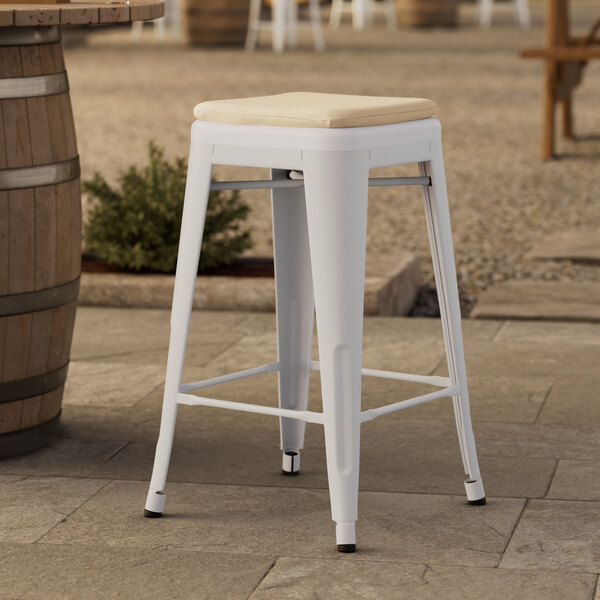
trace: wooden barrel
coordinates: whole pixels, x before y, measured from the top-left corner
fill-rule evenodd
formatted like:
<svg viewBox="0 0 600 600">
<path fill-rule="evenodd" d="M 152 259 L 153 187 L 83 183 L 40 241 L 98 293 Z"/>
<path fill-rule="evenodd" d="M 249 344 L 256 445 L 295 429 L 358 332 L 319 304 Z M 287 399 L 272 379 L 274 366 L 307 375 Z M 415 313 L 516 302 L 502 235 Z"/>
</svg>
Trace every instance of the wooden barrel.
<svg viewBox="0 0 600 600">
<path fill-rule="evenodd" d="M 206 46 L 243 46 L 246 40 L 249 12 L 249 0 L 186 0 L 184 15 L 185 28 L 189 42 L 193 45 Z"/>
<path fill-rule="evenodd" d="M 42 447 L 57 434 L 64 383 L 66 378 L 79 284 L 81 247 L 81 210 L 78 154 L 68 86 L 58 27 L 24 27 L 5 29 L 0 33 L 0 123 L 3 133 L 0 137 L 0 458 L 26 453 Z"/>
<path fill-rule="evenodd" d="M 458 0 L 395 0 L 396 15 L 398 24 L 408 26 L 454 26 L 457 22 Z"/>
</svg>

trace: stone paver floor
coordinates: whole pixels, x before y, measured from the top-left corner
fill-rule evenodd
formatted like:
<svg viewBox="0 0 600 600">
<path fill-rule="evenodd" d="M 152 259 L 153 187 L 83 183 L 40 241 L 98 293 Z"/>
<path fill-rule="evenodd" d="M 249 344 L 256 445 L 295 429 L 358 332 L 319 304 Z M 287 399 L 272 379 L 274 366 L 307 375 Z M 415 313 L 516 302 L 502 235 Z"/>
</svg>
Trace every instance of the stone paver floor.
<svg viewBox="0 0 600 600">
<path fill-rule="evenodd" d="M 69 381 L 64 401 L 61 438 L 51 447 L 31 455 L 0 462 L 0 600 L 86 598 L 260 599 L 319 598 L 600 600 L 597 584 L 600 571 L 600 414 L 597 401 L 600 325 L 465 320 L 464 331 L 471 386 L 474 426 L 489 504 L 475 508 L 465 503 L 462 468 L 451 407 L 447 399 L 365 423 L 362 433 L 358 550 L 354 555 L 337 554 L 330 516 L 322 429 L 308 424 L 301 476 L 290 478 L 280 474 L 278 419 L 206 408 L 180 407 L 164 519 L 150 520 L 142 516 L 160 418 L 161 388 L 169 329 L 169 311 L 79 309 Z M 275 323 L 273 314 L 193 313 L 185 377 L 201 378 L 275 359 Z M 434 319 L 366 318 L 364 364 L 427 374 L 445 372 L 440 322 Z M 276 402 L 276 376 L 271 374 L 216 387 L 212 396 L 267 404 Z M 362 405 L 372 407 L 420 393 L 419 386 L 365 378 Z M 311 409 L 320 410 L 319 381 L 316 375 L 311 387 Z"/>
</svg>

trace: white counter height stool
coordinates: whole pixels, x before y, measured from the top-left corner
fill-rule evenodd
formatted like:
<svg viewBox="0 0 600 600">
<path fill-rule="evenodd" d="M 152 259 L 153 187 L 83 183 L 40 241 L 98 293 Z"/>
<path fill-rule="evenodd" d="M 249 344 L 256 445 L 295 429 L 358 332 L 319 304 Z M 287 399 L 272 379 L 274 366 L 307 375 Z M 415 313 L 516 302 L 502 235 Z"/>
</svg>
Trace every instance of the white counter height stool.
<svg viewBox="0 0 600 600">
<path fill-rule="evenodd" d="M 360 423 L 441 397 L 453 398 L 460 447 L 467 479 L 464 483 L 469 504 L 486 503 L 471 426 L 456 277 L 441 142 L 441 129 L 434 101 L 416 98 L 388 98 L 309 93 L 290 93 L 272 96 L 207 102 L 195 106 L 188 174 L 171 320 L 171 333 L 159 440 L 145 511 L 147 517 L 161 517 L 165 502 L 165 488 L 178 404 L 210 406 L 280 416 L 284 473 L 298 473 L 306 421 L 324 425 L 332 517 L 335 522 L 338 551 L 354 552 L 358 498 Z M 271 188 L 272 196 L 276 286 L 278 356 L 275 362 L 224 376 L 188 384 L 181 383 L 187 335 L 209 189 Z M 438 293 L 450 377 L 425 376 L 361 368 L 368 186 L 418 185 L 422 188 Z M 219 383 L 267 372 L 279 373 L 279 408 L 198 397 L 190 393 Z M 361 375 L 426 383 L 440 388 L 425 395 L 361 412 Z M 213 164 L 271 167 L 272 180 L 210 183 Z M 371 168 L 418 162 L 420 177 L 368 179 Z M 321 372 L 323 413 L 307 410 L 310 370 Z M 320 361 L 310 360 L 315 308 L 317 323 Z"/>
</svg>

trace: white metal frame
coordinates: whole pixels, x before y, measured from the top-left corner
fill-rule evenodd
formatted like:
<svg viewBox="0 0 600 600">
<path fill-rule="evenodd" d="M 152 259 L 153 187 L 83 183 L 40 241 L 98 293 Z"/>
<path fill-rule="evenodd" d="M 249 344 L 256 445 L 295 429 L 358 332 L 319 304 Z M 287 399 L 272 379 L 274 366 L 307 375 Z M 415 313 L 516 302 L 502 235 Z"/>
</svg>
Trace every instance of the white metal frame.
<svg viewBox="0 0 600 600">
<path fill-rule="evenodd" d="M 340 25 L 343 14 L 350 14 L 352 18 L 353 29 L 362 30 L 368 25 L 372 24 L 374 12 L 383 12 L 385 16 L 388 28 L 394 31 L 397 27 L 397 23 L 394 0 L 382 0 L 380 3 L 373 0 L 332 0 L 330 12 L 329 25 L 330 29 L 338 29 Z"/>
<path fill-rule="evenodd" d="M 480 27 L 491 27 L 493 15 L 494 10 L 508 8 L 514 11 L 515 18 L 522 28 L 529 28 L 531 25 L 531 20 L 528 0 L 512 0 L 507 3 L 500 3 L 496 4 L 494 0 L 479 0 L 478 5 L 478 18 Z"/>
<path fill-rule="evenodd" d="M 319 6 L 319 0 L 308 0 L 309 16 L 309 22 L 298 22 L 298 5 L 297 0 L 272 0 L 271 7 L 271 22 L 266 22 L 260 19 L 263 0 L 251 0 L 249 13 L 248 30 L 245 47 L 247 51 L 251 52 L 255 50 L 258 39 L 258 35 L 261 30 L 271 31 L 273 51 L 278 54 L 282 54 L 286 46 L 293 48 L 297 45 L 297 30 L 310 28 L 313 33 L 315 49 L 318 52 L 324 52 L 325 46 L 322 30 Z"/>
<path fill-rule="evenodd" d="M 344 129 L 321 129 L 230 125 L 197 121 L 193 124 L 187 184 L 171 319 L 171 332 L 160 433 L 146 507 L 146 516 L 161 516 L 165 501 L 165 488 L 178 404 L 198 405 L 252 412 L 280 417 L 284 471 L 298 470 L 306 421 L 324 425 L 331 506 L 339 550 L 352 551 L 355 547 L 355 522 L 357 518 L 360 424 L 383 415 L 443 397 L 453 398 L 459 441 L 467 480 L 464 485 L 469 503 L 481 504 L 486 501 L 472 432 L 460 320 L 460 310 L 452 244 L 439 121 L 431 118 L 408 123 Z M 271 168 L 272 180 L 256 182 L 256 187 L 272 187 L 278 350 L 277 362 L 194 383 L 181 384 L 185 349 L 213 164 Z M 438 292 L 449 373 L 449 377 L 428 376 L 362 368 L 362 336 L 366 239 L 367 192 L 369 185 L 421 185 Z M 269 372 L 279 373 L 279 408 L 195 396 L 190 393 L 221 383 Z M 441 388 L 424 395 L 366 411 L 361 411 L 361 379 L 363 375 L 425 383 Z M 418 162 L 421 176 L 412 178 L 369 179 L 369 169 Z M 307 411 L 310 370 L 320 370 L 324 412 Z M 310 360 L 315 309 L 319 336 L 320 361 Z M 248 182 L 211 184 L 220 190 Z"/>
</svg>

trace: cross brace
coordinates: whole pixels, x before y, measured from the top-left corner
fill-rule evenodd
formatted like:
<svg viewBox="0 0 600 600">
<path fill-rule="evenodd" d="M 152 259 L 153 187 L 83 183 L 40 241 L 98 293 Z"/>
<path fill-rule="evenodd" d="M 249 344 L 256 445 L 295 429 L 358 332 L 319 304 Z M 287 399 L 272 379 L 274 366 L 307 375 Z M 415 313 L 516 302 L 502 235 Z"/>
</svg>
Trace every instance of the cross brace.
<svg viewBox="0 0 600 600">
<path fill-rule="evenodd" d="M 257 367 L 193 383 L 181 384 L 177 398 L 177 404 L 198 405 L 291 418 L 308 422 L 324 424 L 324 414 L 312 411 L 302 411 L 222 400 L 197 396 L 187 393 L 195 390 L 264 373 L 279 371 L 279 362 L 274 362 Z M 449 378 L 436 376 L 426 376 L 372 369 L 362 369 L 361 373 L 367 376 L 424 383 L 442 388 L 433 392 L 377 408 L 361 412 L 361 422 L 370 421 L 380 416 L 444 397 L 452 397 L 459 394 L 459 386 L 454 386 Z M 311 370 L 320 370 L 320 362 L 311 360 Z"/>
<path fill-rule="evenodd" d="M 212 182 L 210 187 L 211 191 L 254 189 L 267 189 L 296 188 L 303 187 L 304 183 L 303 179 L 283 179 L 281 180 L 251 180 Z M 431 186 L 431 178 L 427 176 L 419 176 L 416 177 L 376 178 L 369 178 L 369 187 L 414 186 Z"/>
</svg>

